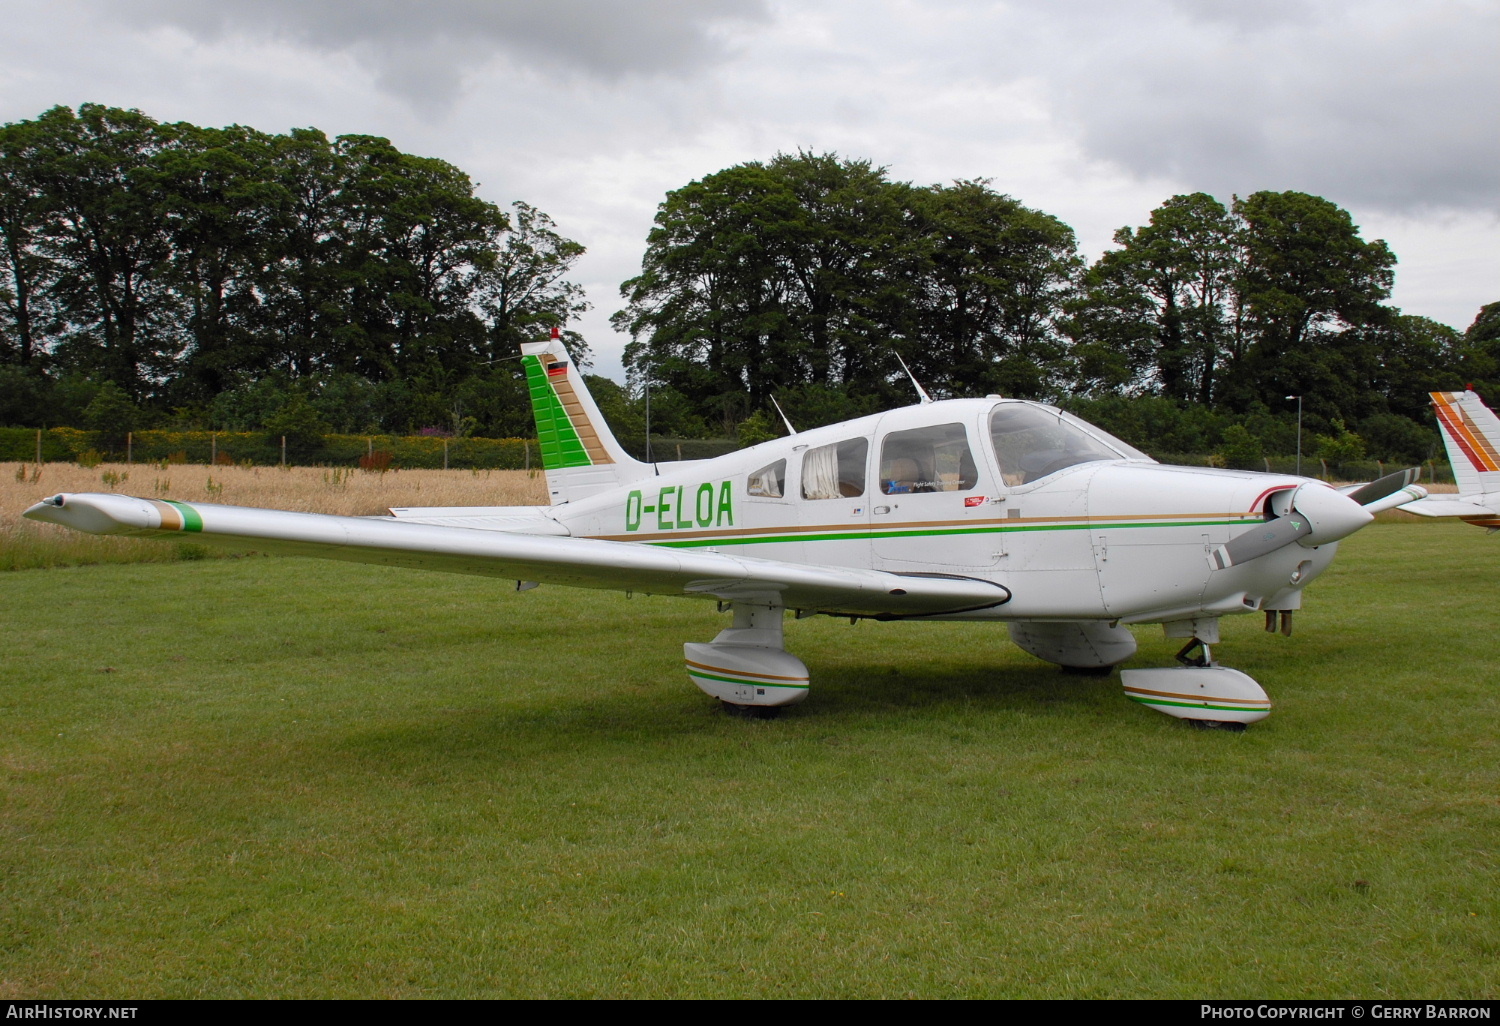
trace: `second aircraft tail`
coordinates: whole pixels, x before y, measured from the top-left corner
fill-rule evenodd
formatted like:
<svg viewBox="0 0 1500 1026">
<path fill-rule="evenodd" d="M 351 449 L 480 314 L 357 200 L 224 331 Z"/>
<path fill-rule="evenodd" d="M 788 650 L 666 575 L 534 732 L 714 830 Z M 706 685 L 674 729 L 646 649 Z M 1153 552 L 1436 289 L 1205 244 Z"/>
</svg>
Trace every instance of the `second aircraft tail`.
<svg viewBox="0 0 1500 1026">
<path fill-rule="evenodd" d="M 1493 529 L 1500 528 L 1500 418 L 1482 402 L 1473 390 L 1459 392 L 1432 392 L 1430 396 L 1459 490 L 1459 497 L 1437 495 L 1400 507 L 1406 511 L 1428 516 L 1458 516 L 1468 523 Z"/>
</svg>

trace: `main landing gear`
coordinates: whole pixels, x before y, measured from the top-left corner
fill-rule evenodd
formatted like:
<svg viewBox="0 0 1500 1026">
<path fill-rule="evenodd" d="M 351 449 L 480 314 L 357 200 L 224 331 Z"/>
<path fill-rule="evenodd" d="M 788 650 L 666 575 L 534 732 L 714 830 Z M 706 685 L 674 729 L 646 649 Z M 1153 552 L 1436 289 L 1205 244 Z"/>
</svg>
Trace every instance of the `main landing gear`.
<svg viewBox="0 0 1500 1026">
<path fill-rule="evenodd" d="M 802 661 L 784 650 L 783 619 L 784 607 L 778 600 L 734 600 L 733 607 L 733 625 L 720 632 L 711 643 L 685 643 L 684 656 L 689 678 L 703 691 L 721 701 L 727 713 L 748 718 L 767 719 L 776 716 L 782 708 L 805 700 L 809 687 L 809 673 Z"/>
</svg>

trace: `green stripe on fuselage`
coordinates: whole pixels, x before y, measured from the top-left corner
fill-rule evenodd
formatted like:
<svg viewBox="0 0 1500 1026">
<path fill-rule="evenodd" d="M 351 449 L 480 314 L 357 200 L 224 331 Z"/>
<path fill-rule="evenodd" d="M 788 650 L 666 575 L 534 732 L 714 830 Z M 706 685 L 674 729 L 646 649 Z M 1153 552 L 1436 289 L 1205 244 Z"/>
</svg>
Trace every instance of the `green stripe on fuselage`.
<svg viewBox="0 0 1500 1026">
<path fill-rule="evenodd" d="M 1171 521 L 1151 523 L 1131 522 L 1001 525 L 990 526 L 899 530 L 861 529 L 839 532 L 811 534 L 784 534 L 757 536 L 710 537 L 655 541 L 649 543 L 665 547 L 709 547 L 819 541 L 853 541 L 919 537 L 950 537 L 973 535 L 1051 531 L 1223 526 L 1234 526 L 1247 522 L 1243 520 L 1214 520 L 1210 521 Z"/>
<path fill-rule="evenodd" d="M 593 464 L 579 435 L 550 382 L 541 358 L 533 355 L 522 356 L 538 435 L 544 469 L 553 470 L 574 467 L 587 467 Z"/>
</svg>

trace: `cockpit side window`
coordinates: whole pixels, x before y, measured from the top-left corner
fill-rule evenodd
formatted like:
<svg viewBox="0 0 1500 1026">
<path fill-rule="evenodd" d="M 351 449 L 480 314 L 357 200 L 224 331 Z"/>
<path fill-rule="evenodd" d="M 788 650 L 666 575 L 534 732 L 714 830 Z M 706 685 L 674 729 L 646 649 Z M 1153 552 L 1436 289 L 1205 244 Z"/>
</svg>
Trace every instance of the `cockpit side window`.
<svg viewBox="0 0 1500 1026">
<path fill-rule="evenodd" d="M 1087 462 L 1128 458 L 1055 413 L 1022 403 L 1007 403 L 994 408 L 990 418 L 991 435 L 1004 481 L 1013 486 L 1031 482 L 1071 466 Z"/>
<path fill-rule="evenodd" d="M 957 491 L 972 488 L 977 481 L 977 468 L 962 424 L 953 423 L 895 432 L 885 436 L 881 449 L 880 490 L 886 494 Z"/>
<path fill-rule="evenodd" d="M 829 499 L 860 496 L 864 493 L 868 444 L 866 438 L 857 438 L 808 450 L 803 454 L 802 469 L 802 494 L 804 499 Z"/>
<path fill-rule="evenodd" d="M 782 459 L 750 474 L 747 480 L 747 492 L 748 496 L 781 498 L 785 493 L 786 460 Z"/>
</svg>

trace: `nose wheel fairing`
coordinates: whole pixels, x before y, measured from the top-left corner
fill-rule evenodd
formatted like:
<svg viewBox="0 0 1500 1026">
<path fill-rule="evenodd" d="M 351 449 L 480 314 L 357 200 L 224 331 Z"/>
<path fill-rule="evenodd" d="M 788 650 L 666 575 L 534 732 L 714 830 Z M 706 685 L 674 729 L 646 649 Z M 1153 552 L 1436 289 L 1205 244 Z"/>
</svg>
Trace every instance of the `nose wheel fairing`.
<svg viewBox="0 0 1500 1026">
<path fill-rule="evenodd" d="M 1209 621 L 1183 621 L 1183 625 L 1200 627 L 1175 656 L 1181 665 L 1176 667 L 1123 670 L 1120 679 L 1127 698 L 1174 717 L 1191 721 L 1198 725 L 1244 725 L 1264 719 L 1270 714 L 1272 703 L 1258 683 L 1242 671 L 1214 664 L 1209 642 L 1218 640 L 1217 622 Z M 1167 634 L 1173 636 L 1175 624 L 1166 624 Z"/>
</svg>

